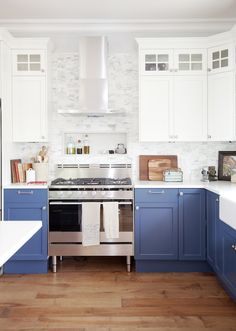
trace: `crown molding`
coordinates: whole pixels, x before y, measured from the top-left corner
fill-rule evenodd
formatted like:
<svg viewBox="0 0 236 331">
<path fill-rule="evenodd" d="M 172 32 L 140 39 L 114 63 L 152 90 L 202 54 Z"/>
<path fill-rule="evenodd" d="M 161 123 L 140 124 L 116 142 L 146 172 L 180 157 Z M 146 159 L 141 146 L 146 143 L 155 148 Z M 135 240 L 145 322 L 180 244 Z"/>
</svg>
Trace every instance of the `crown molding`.
<svg viewBox="0 0 236 331">
<path fill-rule="evenodd" d="M 168 19 L 156 20 L 132 19 L 128 20 L 116 19 L 117 20 L 97 19 L 26 19 L 22 20 L 8 19 L 0 19 L 0 27 L 6 28 L 8 30 L 13 33 L 22 32 L 127 32 L 150 31 L 164 32 L 179 31 L 200 32 L 215 33 L 230 30 L 236 23 L 236 18 L 230 19 L 184 19 L 172 20 Z"/>
</svg>

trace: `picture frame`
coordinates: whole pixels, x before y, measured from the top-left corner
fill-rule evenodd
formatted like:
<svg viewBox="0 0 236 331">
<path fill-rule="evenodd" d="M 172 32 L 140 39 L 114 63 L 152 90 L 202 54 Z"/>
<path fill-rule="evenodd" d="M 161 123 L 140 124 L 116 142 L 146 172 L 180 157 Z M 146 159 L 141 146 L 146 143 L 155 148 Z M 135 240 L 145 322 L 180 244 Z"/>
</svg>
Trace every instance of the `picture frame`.
<svg viewBox="0 0 236 331">
<path fill-rule="evenodd" d="M 236 151 L 219 151 L 218 160 L 218 178 L 219 180 L 223 180 L 230 181 L 231 179 L 231 169 L 236 168 Z"/>
</svg>

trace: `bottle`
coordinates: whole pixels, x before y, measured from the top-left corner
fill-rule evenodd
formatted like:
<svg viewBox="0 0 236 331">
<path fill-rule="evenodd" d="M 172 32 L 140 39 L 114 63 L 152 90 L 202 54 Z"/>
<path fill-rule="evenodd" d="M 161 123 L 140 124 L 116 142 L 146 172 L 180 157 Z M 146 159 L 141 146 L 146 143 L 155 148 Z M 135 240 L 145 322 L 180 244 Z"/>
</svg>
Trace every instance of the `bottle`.
<svg viewBox="0 0 236 331">
<path fill-rule="evenodd" d="M 75 154 L 75 147 L 72 137 L 69 137 L 66 150 L 66 154 Z"/>
<path fill-rule="evenodd" d="M 86 134 L 85 136 L 83 150 L 84 154 L 89 154 L 90 152 L 90 148 L 88 139 L 88 135 Z"/>
<path fill-rule="evenodd" d="M 83 147 L 81 141 L 82 140 L 78 140 L 77 148 L 76 149 L 76 153 L 79 154 L 83 154 Z"/>
</svg>

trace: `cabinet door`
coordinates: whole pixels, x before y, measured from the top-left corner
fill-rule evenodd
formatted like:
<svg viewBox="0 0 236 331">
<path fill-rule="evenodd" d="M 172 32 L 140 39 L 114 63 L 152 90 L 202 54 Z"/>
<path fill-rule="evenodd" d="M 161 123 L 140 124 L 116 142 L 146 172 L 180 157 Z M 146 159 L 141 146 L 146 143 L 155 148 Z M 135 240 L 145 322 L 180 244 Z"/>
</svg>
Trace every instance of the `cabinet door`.
<svg viewBox="0 0 236 331">
<path fill-rule="evenodd" d="M 193 76 L 205 74 L 207 73 L 207 54 L 206 50 L 202 49 L 179 49 L 174 51 L 174 69 L 175 75 L 195 75 Z"/>
<path fill-rule="evenodd" d="M 206 230 L 205 207 L 205 190 L 201 189 L 181 189 L 179 197 L 179 260 L 205 260 L 206 256 Z"/>
<path fill-rule="evenodd" d="M 43 225 L 41 229 L 18 251 L 11 259 L 11 261 L 16 260 L 43 260 L 47 259 L 47 204 L 37 203 L 33 203 L 29 204 L 27 203 L 5 202 L 4 211 L 4 216 L 6 221 L 21 220 L 42 220 Z"/>
<path fill-rule="evenodd" d="M 140 73 L 143 75 L 167 75 L 171 72 L 173 71 L 173 50 L 167 49 L 152 49 L 154 50 L 149 50 L 141 51 L 140 54 Z"/>
<path fill-rule="evenodd" d="M 42 50 L 43 51 L 37 50 L 30 50 L 27 49 L 23 50 L 14 50 L 13 53 L 13 74 L 16 75 L 25 75 L 30 76 L 28 75 L 34 76 L 45 75 L 46 69 L 45 71 L 46 65 L 46 52 Z"/>
<path fill-rule="evenodd" d="M 207 191 L 207 261 L 219 276 L 222 272 L 223 265 L 223 261 L 222 250 L 223 250 L 222 243 L 222 237 L 221 222 L 219 218 L 219 197 L 217 194 Z"/>
<path fill-rule="evenodd" d="M 208 49 L 208 71 L 210 75 L 212 74 L 230 71 L 233 69 L 234 65 L 234 52 L 233 45 L 229 44 L 228 44 L 217 47 L 213 47 Z"/>
<path fill-rule="evenodd" d="M 236 231 L 227 225 L 222 222 L 222 234 L 223 256 L 223 263 L 222 278 L 226 286 L 235 299 L 236 297 Z"/>
<path fill-rule="evenodd" d="M 47 115 L 46 92 L 46 81 L 45 77 L 36 76 L 24 77 L 17 76 L 13 78 L 13 142 L 42 142 L 47 140 Z"/>
<path fill-rule="evenodd" d="M 177 260 L 178 254 L 178 234 L 177 227 L 178 229 L 177 203 L 154 203 L 156 204 L 148 203 L 140 203 L 135 206 L 135 259 L 140 260 Z"/>
<path fill-rule="evenodd" d="M 219 74 L 208 76 L 208 139 L 211 141 L 229 141 L 235 139 L 235 72 L 226 72 Z"/>
<path fill-rule="evenodd" d="M 186 75 L 184 76 L 180 76 L 174 77 L 173 98 L 173 113 L 174 139 L 182 141 L 199 141 L 207 139 L 207 75 L 191 76 Z"/>
<path fill-rule="evenodd" d="M 139 140 L 144 142 L 159 141 L 168 141 L 170 138 L 170 115 L 172 107 L 173 81 L 171 77 L 148 77 L 142 76 L 140 79 L 140 96 L 139 119 Z"/>
</svg>

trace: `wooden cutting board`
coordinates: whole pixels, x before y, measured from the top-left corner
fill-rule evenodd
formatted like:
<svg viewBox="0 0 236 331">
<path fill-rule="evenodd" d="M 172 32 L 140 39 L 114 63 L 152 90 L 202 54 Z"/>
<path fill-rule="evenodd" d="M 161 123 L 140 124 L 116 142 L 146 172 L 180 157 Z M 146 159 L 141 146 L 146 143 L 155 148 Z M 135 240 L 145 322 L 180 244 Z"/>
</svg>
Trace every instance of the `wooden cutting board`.
<svg viewBox="0 0 236 331">
<path fill-rule="evenodd" d="M 139 179 L 142 180 L 163 180 L 163 171 L 170 168 L 177 168 L 178 166 L 177 159 L 177 155 L 140 155 L 139 158 Z"/>
</svg>

